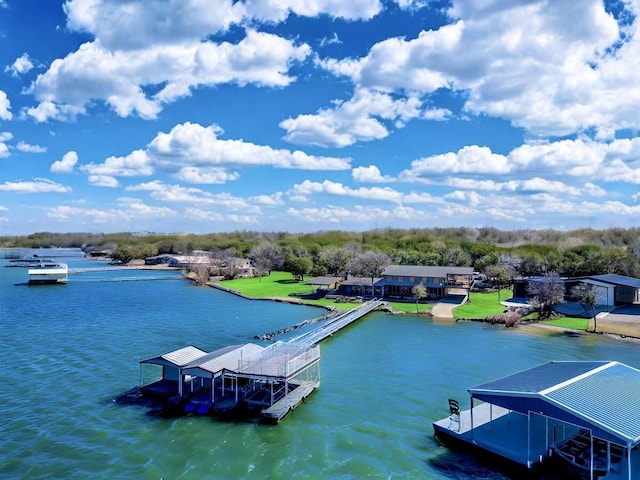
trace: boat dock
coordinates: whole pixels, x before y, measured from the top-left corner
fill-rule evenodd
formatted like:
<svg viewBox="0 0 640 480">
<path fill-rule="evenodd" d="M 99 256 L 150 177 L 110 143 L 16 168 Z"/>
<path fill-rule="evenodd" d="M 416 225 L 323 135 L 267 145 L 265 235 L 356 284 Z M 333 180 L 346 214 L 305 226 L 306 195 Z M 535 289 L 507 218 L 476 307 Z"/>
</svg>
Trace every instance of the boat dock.
<svg viewBox="0 0 640 480">
<path fill-rule="evenodd" d="M 311 322 L 324 321 L 322 325 L 286 342 L 278 341 L 266 347 L 250 343 L 225 347 L 209 353 L 192 346 L 186 347 L 141 361 L 140 390 L 143 396 L 159 398 L 164 404 L 166 411 L 172 414 L 222 415 L 241 412 L 260 417 L 264 422 L 277 423 L 306 399 L 320 384 L 320 342 L 386 303 L 375 299 L 346 312 L 337 315 L 333 312 Z M 143 375 L 145 369 L 153 369 L 152 375 Z"/>
<path fill-rule="evenodd" d="M 481 445 L 483 449 L 522 465 L 527 465 L 527 418 L 495 405 L 484 403 L 467 410 L 460 411 L 459 416 L 452 415 L 438 421 L 433 424 L 436 435 L 440 437 L 444 436 L 458 444 Z"/>
<path fill-rule="evenodd" d="M 461 411 L 457 401 L 449 399 L 449 416 L 433 423 L 435 435 L 444 441 L 488 452 L 530 469 L 540 465 L 557 465 L 569 472 L 577 472 L 581 478 L 634 480 L 640 471 L 640 409 L 636 408 L 640 395 L 640 370 L 614 361 L 563 361 L 543 364 L 469 389 L 471 409 Z"/>
</svg>

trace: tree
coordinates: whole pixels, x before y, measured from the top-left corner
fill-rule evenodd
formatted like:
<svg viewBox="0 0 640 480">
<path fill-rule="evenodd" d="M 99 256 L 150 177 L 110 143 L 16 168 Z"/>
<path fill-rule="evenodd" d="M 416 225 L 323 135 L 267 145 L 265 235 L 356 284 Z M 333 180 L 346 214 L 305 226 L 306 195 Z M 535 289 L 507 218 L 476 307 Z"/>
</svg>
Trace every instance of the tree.
<svg viewBox="0 0 640 480">
<path fill-rule="evenodd" d="M 256 269 L 261 277 L 265 273 L 270 274 L 272 270 L 281 268 L 284 262 L 284 256 L 281 250 L 276 246 L 266 241 L 264 241 L 250 250 L 248 257 L 255 262 Z"/>
<path fill-rule="evenodd" d="M 585 309 L 588 308 L 591 310 L 593 321 L 593 332 L 595 333 L 597 328 L 596 321 L 596 311 L 595 306 L 597 299 L 597 295 L 594 286 L 582 282 L 572 288 L 571 295 L 573 299 L 581 304 Z"/>
<path fill-rule="evenodd" d="M 319 257 L 320 262 L 326 267 L 326 273 L 333 275 L 341 275 L 346 271 L 351 257 L 351 253 L 346 248 L 331 246 L 325 248 L 320 252 Z"/>
<path fill-rule="evenodd" d="M 541 319 L 547 319 L 552 315 L 554 306 L 560 303 L 564 300 L 564 284 L 562 280 L 556 272 L 551 272 L 544 277 L 534 280 L 530 280 L 526 288 L 528 295 L 532 297 L 534 304 L 538 310 Z"/>
<path fill-rule="evenodd" d="M 504 265 L 491 265 L 484 271 L 488 279 L 493 283 L 497 285 L 498 295 L 498 302 L 500 302 L 500 294 L 501 286 L 505 285 L 509 285 L 511 279 L 511 275 L 510 271 L 508 267 Z"/>
<path fill-rule="evenodd" d="M 313 267 L 313 261 L 309 257 L 288 255 L 283 267 L 284 271 L 291 273 L 296 281 L 301 281 L 304 279 L 304 275 L 309 273 Z"/>
<path fill-rule="evenodd" d="M 412 289 L 412 294 L 415 298 L 416 300 L 416 313 L 418 313 L 418 306 L 419 300 L 423 299 L 427 297 L 427 291 L 424 285 L 422 284 L 416 284 Z"/>
<path fill-rule="evenodd" d="M 389 257 L 384 253 L 369 251 L 363 251 L 355 255 L 350 262 L 350 270 L 354 275 L 370 277 L 371 281 L 372 297 L 374 294 L 374 278 L 381 275 L 384 269 L 390 262 Z"/>
</svg>

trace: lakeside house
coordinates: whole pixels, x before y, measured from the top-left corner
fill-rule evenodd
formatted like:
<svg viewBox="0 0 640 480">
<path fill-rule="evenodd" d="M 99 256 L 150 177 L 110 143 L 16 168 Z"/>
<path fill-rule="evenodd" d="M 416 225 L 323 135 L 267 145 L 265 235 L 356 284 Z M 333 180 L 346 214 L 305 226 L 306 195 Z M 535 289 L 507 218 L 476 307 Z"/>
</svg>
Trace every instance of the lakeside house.
<svg viewBox="0 0 640 480">
<path fill-rule="evenodd" d="M 383 272 L 383 279 L 384 297 L 391 299 L 414 299 L 412 291 L 414 286 L 420 285 L 424 286 L 429 297 L 433 299 L 442 298 L 452 293 L 458 293 L 462 289 L 468 292 L 473 282 L 473 269 L 469 267 L 443 266 L 388 265 Z"/>
<path fill-rule="evenodd" d="M 608 274 L 604 275 L 599 275 L 568 278 L 560 278 L 563 284 L 565 298 L 570 299 L 572 289 L 580 284 L 585 284 L 591 286 L 594 290 L 596 294 L 596 305 L 605 310 L 615 307 L 626 305 L 640 304 L 640 279 L 614 274 Z M 518 279 L 514 280 L 513 296 L 512 300 L 516 300 L 523 304 L 527 303 L 531 296 L 528 292 L 528 286 L 533 282 L 540 282 L 544 281 L 545 277 L 539 276 Z"/>
<path fill-rule="evenodd" d="M 254 269 L 249 259 L 234 257 L 220 258 L 212 257 L 210 253 L 205 251 L 194 251 L 191 255 L 171 254 L 162 254 L 145 258 L 144 265 L 161 265 L 176 268 L 184 268 L 198 266 L 207 267 L 211 276 L 230 276 L 234 278 L 241 278 L 252 277 L 254 274 Z"/>
<path fill-rule="evenodd" d="M 340 283 L 340 288 L 338 289 L 338 293 L 345 296 L 356 297 L 375 297 L 382 298 L 384 295 L 384 283 L 382 277 L 374 277 L 373 279 L 369 277 L 356 277 L 349 275 Z"/>
<path fill-rule="evenodd" d="M 305 282 L 310 285 L 316 285 L 332 294 L 348 296 L 377 297 L 391 300 L 414 301 L 413 286 L 422 285 L 426 290 L 429 299 L 439 299 L 454 293 L 459 294 L 462 289 L 468 294 L 474 279 L 474 273 L 472 267 L 397 265 L 389 265 L 383 271 L 381 277 L 355 277 L 347 274 L 343 277 L 315 277 Z"/>
</svg>

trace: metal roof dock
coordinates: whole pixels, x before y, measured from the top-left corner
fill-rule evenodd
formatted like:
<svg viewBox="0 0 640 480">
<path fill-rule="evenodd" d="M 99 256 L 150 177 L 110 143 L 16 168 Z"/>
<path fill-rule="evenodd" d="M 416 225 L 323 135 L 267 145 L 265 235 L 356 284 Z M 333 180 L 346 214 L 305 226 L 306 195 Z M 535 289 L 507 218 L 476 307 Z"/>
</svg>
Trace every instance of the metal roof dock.
<svg viewBox="0 0 640 480">
<path fill-rule="evenodd" d="M 622 479 L 632 480 L 640 475 L 640 370 L 615 361 L 561 361 L 546 363 L 469 389 L 471 409 L 459 412 L 452 408 L 448 417 L 433 423 L 436 437 L 475 446 L 530 468 L 560 458 L 570 471 L 578 471 L 587 478 Z"/>
</svg>

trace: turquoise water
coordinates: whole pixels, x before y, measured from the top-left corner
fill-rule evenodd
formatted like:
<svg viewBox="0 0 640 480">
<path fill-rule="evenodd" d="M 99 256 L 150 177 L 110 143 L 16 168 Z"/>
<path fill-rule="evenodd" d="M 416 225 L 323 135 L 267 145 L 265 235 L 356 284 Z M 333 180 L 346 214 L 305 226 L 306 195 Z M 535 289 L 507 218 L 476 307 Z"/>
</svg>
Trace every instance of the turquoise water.
<svg viewBox="0 0 640 480">
<path fill-rule="evenodd" d="M 272 302 L 249 301 L 205 287 L 195 287 L 172 272 L 127 270 L 87 272 L 70 275 L 67 286 L 27 286 L 26 269 L 0 267 L 0 349 L 2 353 L 2 388 L 0 392 L 0 477 L 4 479 L 95 478 L 187 479 L 292 478 L 500 479 L 511 478 L 501 468 L 443 448 L 433 438 L 432 422 L 447 415 L 447 398 L 454 396 L 466 403 L 466 388 L 550 360 L 618 360 L 640 368 L 640 346 L 600 337 L 542 336 L 478 324 L 438 325 L 423 317 L 372 314 L 322 344 L 322 383 L 318 391 L 277 426 L 216 421 L 208 417 L 158 418 L 142 406 L 116 404 L 113 399 L 139 382 L 139 360 L 191 344 L 207 350 L 253 341 L 255 336 L 320 315 L 319 309 Z M 73 252 L 61 251 L 71 269 L 106 265 L 80 258 Z"/>
</svg>

